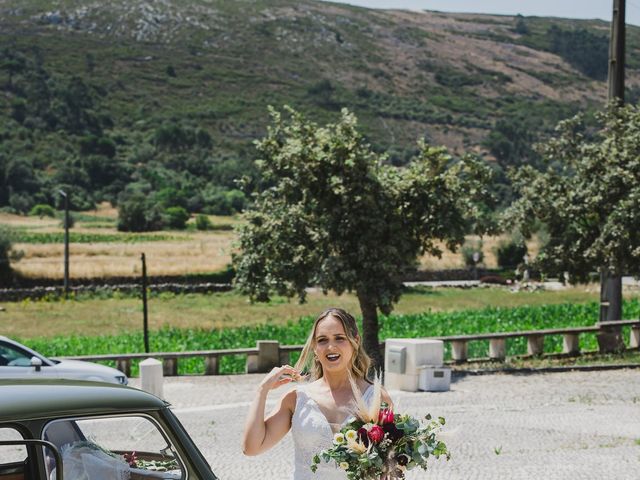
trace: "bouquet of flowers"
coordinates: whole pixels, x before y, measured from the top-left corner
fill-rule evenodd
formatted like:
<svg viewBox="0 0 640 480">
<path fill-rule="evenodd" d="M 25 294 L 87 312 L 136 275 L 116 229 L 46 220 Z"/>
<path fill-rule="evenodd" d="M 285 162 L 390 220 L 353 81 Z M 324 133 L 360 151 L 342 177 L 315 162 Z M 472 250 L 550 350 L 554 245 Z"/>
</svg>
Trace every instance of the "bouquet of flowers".
<svg viewBox="0 0 640 480">
<path fill-rule="evenodd" d="M 409 415 L 402 415 L 395 413 L 385 404 L 380 402 L 380 381 L 374 383 L 374 396 L 371 407 L 367 407 L 353 384 L 357 405 L 356 418 L 334 435 L 333 446 L 314 456 L 311 469 L 314 473 L 321 461 L 328 462 L 334 461 L 338 467 L 344 470 L 349 480 L 399 480 L 405 478 L 405 471 L 417 467 L 427 470 L 427 462 L 430 457 L 444 457 L 449 460 L 450 454 L 445 444 L 437 438 L 437 434 L 445 423 L 445 418 L 432 419 L 431 415 L 426 415 L 424 423 Z"/>
</svg>

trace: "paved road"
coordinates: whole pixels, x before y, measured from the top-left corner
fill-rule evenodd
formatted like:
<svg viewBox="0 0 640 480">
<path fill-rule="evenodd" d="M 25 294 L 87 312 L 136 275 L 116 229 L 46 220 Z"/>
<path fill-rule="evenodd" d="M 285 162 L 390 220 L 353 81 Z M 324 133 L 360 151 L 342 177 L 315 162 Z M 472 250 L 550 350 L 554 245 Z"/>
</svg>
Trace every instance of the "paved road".
<svg viewBox="0 0 640 480">
<path fill-rule="evenodd" d="M 447 441 L 454 456 L 451 461 L 434 464 L 430 474 L 411 472 L 407 479 L 572 479 L 640 479 L 640 370 L 619 370 L 615 371 L 558 373 L 547 374 L 467 376 L 456 379 L 448 393 L 423 393 L 391 392 L 397 409 L 419 416 L 428 412 L 446 417 L 450 431 Z M 211 464 L 214 471 L 222 480 L 269 479 L 290 479 L 292 474 L 292 444 L 290 434 L 273 450 L 259 457 L 245 458 L 241 452 L 240 442 L 243 423 L 252 394 L 262 375 L 239 375 L 235 376 L 170 378 L 165 381 L 164 394 Z M 280 394 L 270 396 L 270 402 L 275 402 Z"/>
</svg>

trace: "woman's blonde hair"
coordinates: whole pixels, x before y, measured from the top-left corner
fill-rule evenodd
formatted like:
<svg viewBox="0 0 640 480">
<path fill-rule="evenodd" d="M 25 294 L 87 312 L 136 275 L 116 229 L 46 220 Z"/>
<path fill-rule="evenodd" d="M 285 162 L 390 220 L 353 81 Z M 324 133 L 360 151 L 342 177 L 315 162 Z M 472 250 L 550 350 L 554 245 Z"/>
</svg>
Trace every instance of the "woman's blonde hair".
<svg viewBox="0 0 640 480">
<path fill-rule="evenodd" d="M 323 375 L 323 370 L 321 365 L 314 353 L 314 349 L 316 345 L 315 336 L 317 325 L 326 318 L 331 317 L 338 319 L 342 322 L 347 338 L 353 348 L 354 353 L 351 359 L 350 372 L 352 377 L 366 379 L 371 365 L 371 361 L 364 349 L 358 332 L 358 328 L 354 317 L 344 310 L 340 308 L 329 308 L 321 313 L 315 320 L 313 326 L 304 346 L 299 359 L 295 366 L 296 370 L 309 373 L 313 379 L 320 379 Z"/>
</svg>

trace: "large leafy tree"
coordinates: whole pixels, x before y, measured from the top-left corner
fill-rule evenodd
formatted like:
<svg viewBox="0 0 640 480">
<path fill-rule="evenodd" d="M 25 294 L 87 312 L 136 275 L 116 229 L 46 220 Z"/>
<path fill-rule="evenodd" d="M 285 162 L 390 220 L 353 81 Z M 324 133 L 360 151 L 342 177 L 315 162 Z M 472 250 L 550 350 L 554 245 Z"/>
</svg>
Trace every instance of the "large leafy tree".
<svg viewBox="0 0 640 480">
<path fill-rule="evenodd" d="M 262 158 L 257 163 L 262 182 L 253 197 L 253 206 L 246 214 L 246 224 L 239 229 L 239 252 L 235 258 L 237 285 L 254 300 L 266 301 L 272 292 L 305 300 L 305 288 L 312 286 L 341 293 L 351 291 L 357 295 L 363 316 L 363 339 L 365 348 L 379 366 L 381 360 L 378 337 L 378 311 L 388 314 L 401 295 L 403 274 L 415 268 L 417 257 L 422 254 L 441 255 L 440 240 L 451 250 L 462 244 L 466 231 L 482 224 L 470 222 L 469 218 L 480 217 L 478 203 L 485 195 L 489 173 L 485 165 L 469 156 L 455 163 L 444 148 L 433 148 L 421 142 L 419 155 L 406 167 L 401 169 L 383 164 L 383 158 L 374 153 L 358 131 L 355 116 L 344 109 L 337 123 L 321 127 L 308 121 L 291 108 L 284 114 L 271 110 L 272 123 L 266 136 L 256 144 Z"/>
<path fill-rule="evenodd" d="M 528 235 L 535 220 L 543 223 L 548 232 L 548 242 L 542 246 L 535 262 L 542 270 L 551 273 L 568 272 L 575 281 L 588 280 L 590 273 L 598 271 L 619 275 L 638 272 L 640 267 L 640 110 L 634 106 L 617 107 L 613 105 L 597 116 L 597 127 L 594 132 L 586 129 L 581 116 L 559 123 L 556 137 L 541 147 L 542 153 L 547 160 L 554 163 L 555 167 L 542 172 L 526 166 L 513 174 L 514 187 L 521 197 L 506 211 L 506 219 L 511 225 L 519 228 Z"/>
</svg>

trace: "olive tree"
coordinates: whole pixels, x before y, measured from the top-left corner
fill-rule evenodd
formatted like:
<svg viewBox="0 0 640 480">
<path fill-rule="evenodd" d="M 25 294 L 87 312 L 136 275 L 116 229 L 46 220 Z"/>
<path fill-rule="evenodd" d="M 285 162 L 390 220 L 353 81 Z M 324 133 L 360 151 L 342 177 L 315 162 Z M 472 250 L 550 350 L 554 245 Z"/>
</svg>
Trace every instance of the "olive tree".
<svg viewBox="0 0 640 480">
<path fill-rule="evenodd" d="M 257 163 L 262 183 L 253 195 L 252 206 L 245 214 L 246 223 L 239 228 L 239 251 L 234 258 L 237 286 L 253 300 L 266 301 L 271 293 L 297 297 L 304 302 L 306 287 L 317 286 L 324 291 L 353 292 L 358 298 L 363 320 L 363 340 L 365 348 L 377 365 L 381 365 L 378 335 L 378 311 L 388 314 L 401 295 L 403 275 L 415 268 L 418 256 L 425 254 L 441 256 L 441 241 L 452 250 L 462 244 L 481 199 L 485 197 L 489 171 L 482 163 L 470 156 L 454 162 L 444 148 L 435 148 L 420 142 L 420 154 L 406 167 L 401 169 L 384 164 L 384 157 L 373 152 L 357 129 L 357 120 L 353 114 L 343 109 L 338 122 L 321 127 L 307 120 L 294 110 L 287 108 L 284 114 L 271 109 L 272 122 L 264 138 L 256 142 L 260 157 Z"/>
<path fill-rule="evenodd" d="M 505 219 L 508 224 L 519 229 L 528 236 L 535 221 L 542 222 L 548 232 L 548 241 L 541 248 L 535 262 L 542 271 L 562 274 L 567 271 L 573 281 L 587 281 L 591 273 L 599 271 L 616 276 L 639 271 L 640 263 L 640 110 L 634 106 L 617 107 L 612 105 L 605 111 L 597 115 L 597 129 L 586 129 L 581 115 L 558 124 L 555 137 L 541 147 L 541 152 L 551 166 L 544 172 L 526 166 L 513 174 L 514 187 L 520 197 L 506 212 Z"/>
</svg>

